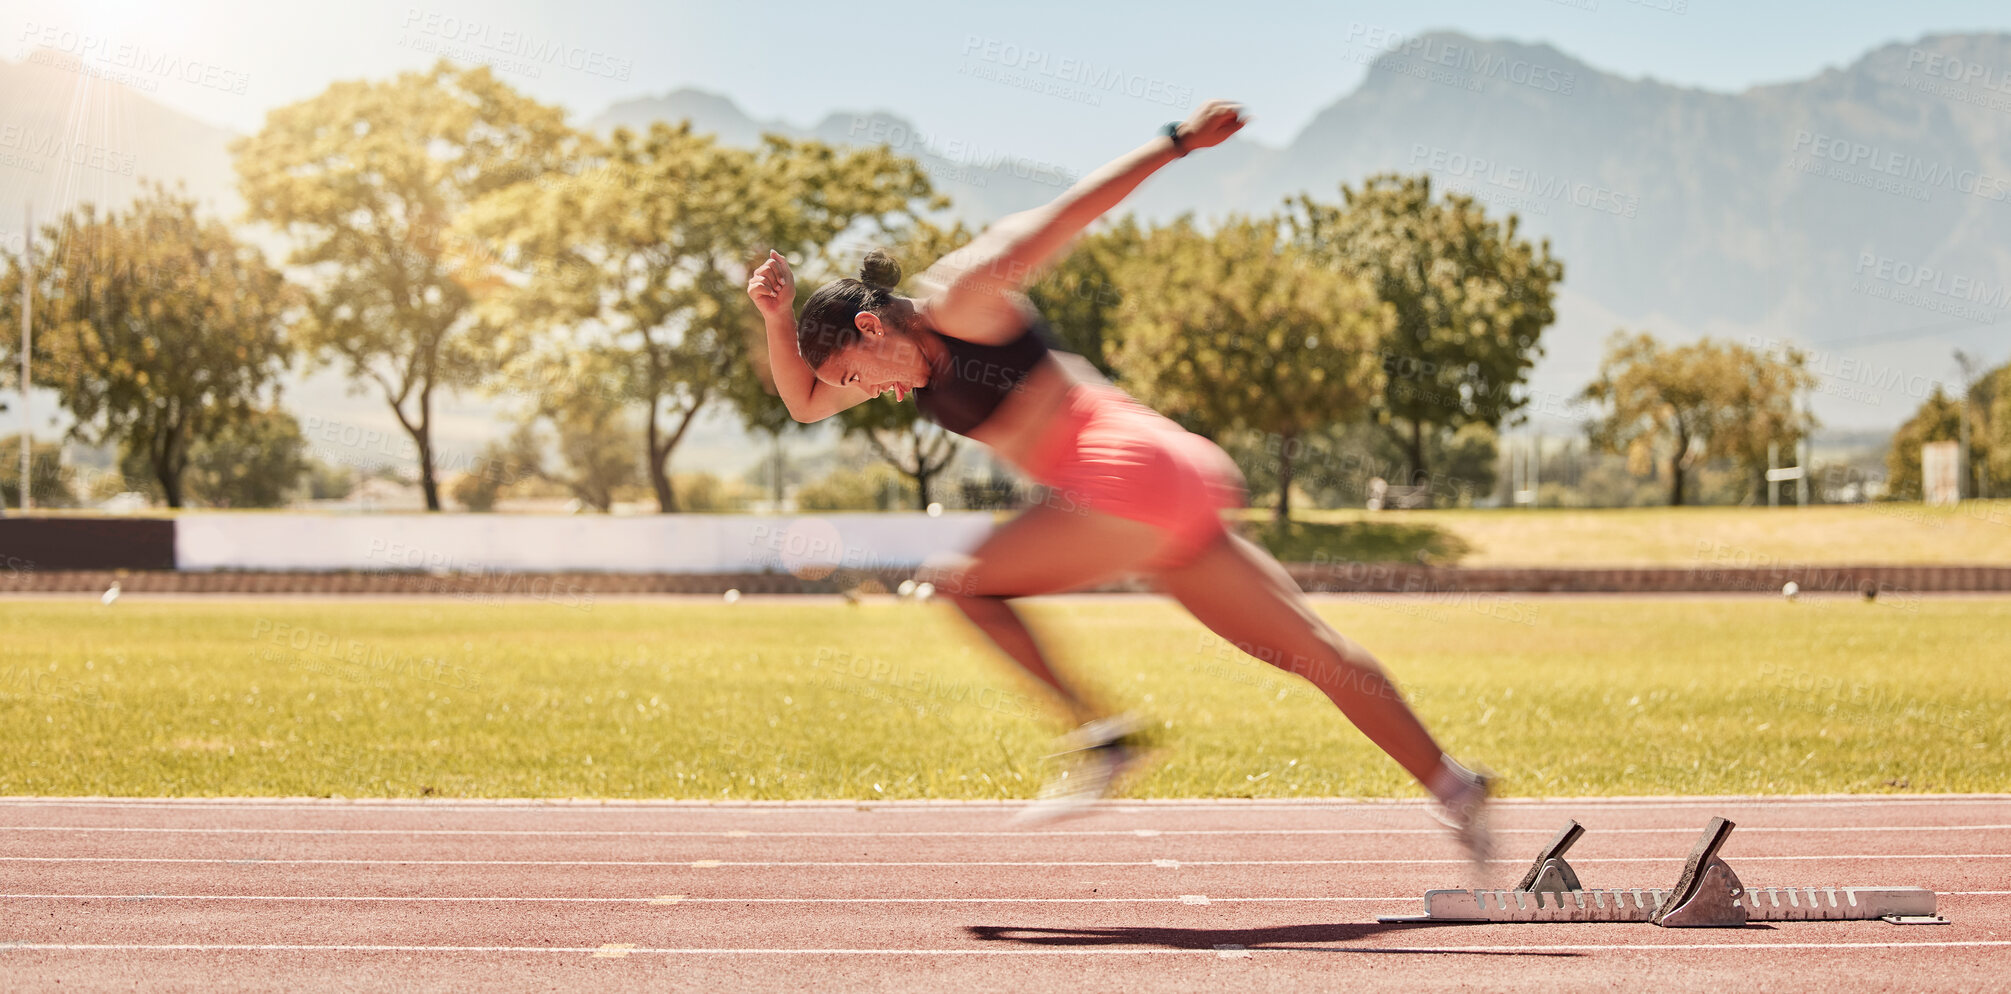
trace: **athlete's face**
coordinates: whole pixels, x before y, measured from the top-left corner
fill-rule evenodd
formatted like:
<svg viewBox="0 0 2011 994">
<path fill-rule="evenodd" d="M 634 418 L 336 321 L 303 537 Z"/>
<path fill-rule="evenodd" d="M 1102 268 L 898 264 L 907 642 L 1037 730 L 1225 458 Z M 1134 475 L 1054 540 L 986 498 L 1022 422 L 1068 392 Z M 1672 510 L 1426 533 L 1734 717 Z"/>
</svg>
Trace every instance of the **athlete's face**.
<svg viewBox="0 0 2011 994">
<path fill-rule="evenodd" d="M 931 370 L 926 355 L 918 344 L 919 325 L 912 304 L 904 299 L 897 299 L 880 313 L 860 312 L 854 320 L 862 338 L 849 348 L 830 357 L 815 373 L 819 380 L 834 386 L 857 387 L 875 395 L 893 390 L 898 401 L 904 399 L 909 391 L 927 384 Z"/>
</svg>

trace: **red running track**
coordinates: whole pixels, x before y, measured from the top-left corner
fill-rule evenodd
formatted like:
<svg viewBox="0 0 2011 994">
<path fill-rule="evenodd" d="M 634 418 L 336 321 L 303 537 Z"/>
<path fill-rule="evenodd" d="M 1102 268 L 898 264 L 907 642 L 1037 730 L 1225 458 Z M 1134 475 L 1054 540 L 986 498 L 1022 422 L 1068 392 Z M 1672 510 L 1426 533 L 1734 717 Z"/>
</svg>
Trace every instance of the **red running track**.
<svg viewBox="0 0 2011 994">
<path fill-rule="evenodd" d="M 1500 806 L 1504 886 L 1569 818 L 1589 829 L 1569 856 L 1587 887 L 1668 887 L 1710 815 L 1739 824 L 1721 854 L 1750 886 L 1928 886 L 1951 926 L 1800 922 L 1725 930 L 1668 930 L 1649 925 L 1376 925 L 1377 914 L 1417 914 L 1425 889 L 1470 884 L 1456 850 L 1416 803 L 1132 801 L 1050 829 L 1014 830 L 1010 805 L 977 803 L 773 804 L 0 799 L 0 991 L 85 990 L 846 990 L 1183 991 L 1527 988 L 1560 982 L 1581 990 L 1640 980 L 1671 989 L 1766 987 L 1859 990 L 2011 990 L 2011 795 L 1925 797 L 1661 798 L 1508 801 Z"/>
</svg>

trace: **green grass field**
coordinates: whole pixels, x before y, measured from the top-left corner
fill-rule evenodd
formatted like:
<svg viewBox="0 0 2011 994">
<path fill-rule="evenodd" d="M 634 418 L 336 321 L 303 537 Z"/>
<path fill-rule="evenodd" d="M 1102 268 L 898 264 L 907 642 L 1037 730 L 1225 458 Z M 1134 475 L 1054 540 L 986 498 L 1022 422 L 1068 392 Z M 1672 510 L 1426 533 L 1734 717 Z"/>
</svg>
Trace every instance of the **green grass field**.
<svg viewBox="0 0 2011 994">
<path fill-rule="evenodd" d="M 1293 531 L 1280 536 L 1269 527 L 1269 510 L 1251 509 L 1243 516 L 1253 537 L 1261 537 L 1283 560 L 1308 561 L 1320 556 L 1345 561 L 1413 559 L 1422 551 L 1431 561 L 1469 566 L 1607 566 L 1660 565 L 1714 568 L 1772 564 L 2011 563 L 2011 501 L 1969 501 L 1958 507 L 1929 507 L 1916 503 L 1861 504 L 1804 508 L 1725 507 L 1592 509 L 1452 509 L 1421 511 L 1314 510 L 1295 512 Z"/>
<path fill-rule="evenodd" d="M 970 638 L 946 605 L 604 601 L 574 608 L 538 603 L 130 599 L 108 610 L 91 603 L 12 601 L 0 609 L 0 794 L 643 797 L 696 798 L 990 798 L 1031 796 L 1054 724 L 1043 701 Z M 2002 655 L 2011 597 L 1900 600 L 1470 598 L 1322 602 L 1322 612 L 1380 654 L 1452 751 L 1497 769 L 1511 795 L 2000 791 L 2011 778 L 2011 671 Z M 1305 685 L 1237 654 L 1167 603 L 1132 599 L 1072 599 L 1031 605 L 1061 656 L 1113 699 L 1157 720 L 1161 763 L 1129 789 L 1136 796 L 1414 796 L 1415 787 Z"/>
</svg>

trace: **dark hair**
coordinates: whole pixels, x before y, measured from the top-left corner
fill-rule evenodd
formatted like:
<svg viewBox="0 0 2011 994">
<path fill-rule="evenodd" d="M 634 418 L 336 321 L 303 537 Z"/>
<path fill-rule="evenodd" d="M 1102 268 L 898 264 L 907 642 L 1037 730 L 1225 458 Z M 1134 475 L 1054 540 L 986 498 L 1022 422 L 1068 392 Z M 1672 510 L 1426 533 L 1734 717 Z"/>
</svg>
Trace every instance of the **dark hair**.
<svg viewBox="0 0 2011 994">
<path fill-rule="evenodd" d="M 892 302 L 895 296 L 891 291 L 902 279 L 902 270 L 898 262 L 883 249 L 874 248 L 862 260 L 859 278 L 843 278 L 823 284 L 806 302 L 798 319 L 797 336 L 800 355 L 814 371 L 835 355 L 852 346 L 863 337 L 856 327 L 856 315 L 861 312 L 876 311 Z"/>
</svg>

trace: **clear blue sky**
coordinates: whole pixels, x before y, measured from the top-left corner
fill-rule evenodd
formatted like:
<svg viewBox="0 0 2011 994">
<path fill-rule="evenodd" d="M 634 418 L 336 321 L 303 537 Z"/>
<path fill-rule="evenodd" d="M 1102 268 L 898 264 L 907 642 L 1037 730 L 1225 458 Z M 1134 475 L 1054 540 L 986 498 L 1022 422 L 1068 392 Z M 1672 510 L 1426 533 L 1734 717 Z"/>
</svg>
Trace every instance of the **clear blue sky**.
<svg viewBox="0 0 2011 994">
<path fill-rule="evenodd" d="M 756 116 L 808 124 L 834 110 L 889 109 L 944 138 L 980 143 L 1081 170 L 1121 151 L 1181 110 L 1154 99 L 1107 95 L 1100 105 L 1036 93 L 972 75 L 968 68 L 1004 69 L 1009 46 L 1047 51 L 1050 82 L 1063 73 L 1061 60 L 1116 71 L 1200 99 L 1221 95 L 1244 101 L 1255 115 L 1251 138 L 1280 144 L 1362 77 L 1367 33 L 1405 35 L 1436 28 L 1550 44 L 1601 69 L 1723 91 L 1799 77 L 1848 63 L 1875 46 L 1944 31 L 2011 31 L 2011 4 L 2002 0 L 1931 3 L 1689 0 L 1471 0 L 1448 2 L 1224 4 L 1169 0 L 1153 3 L 1021 0 L 1012 3 L 554 2 L 547 0 L 347 0 L 335 4 L 302 0 L 0 0 L 1 58 L 18 59 L 29 50 L 29 26 L 103 36 L 110 43 L 208 64 L 247 81 L 243 93 L 173 79 L 161 84 L 155 99 L 239 131 L 255 129 L 267 109 L 312 95 L 333 79 L 382 75 L 431 63 L 423 47 L 475 25 L 491 56 L 511 46 L 558 46 L 587 63 L 505 74 L 523 89 L 589 117 L 615 100 L 691 86 L 726 94 Z"/>
</svg>

